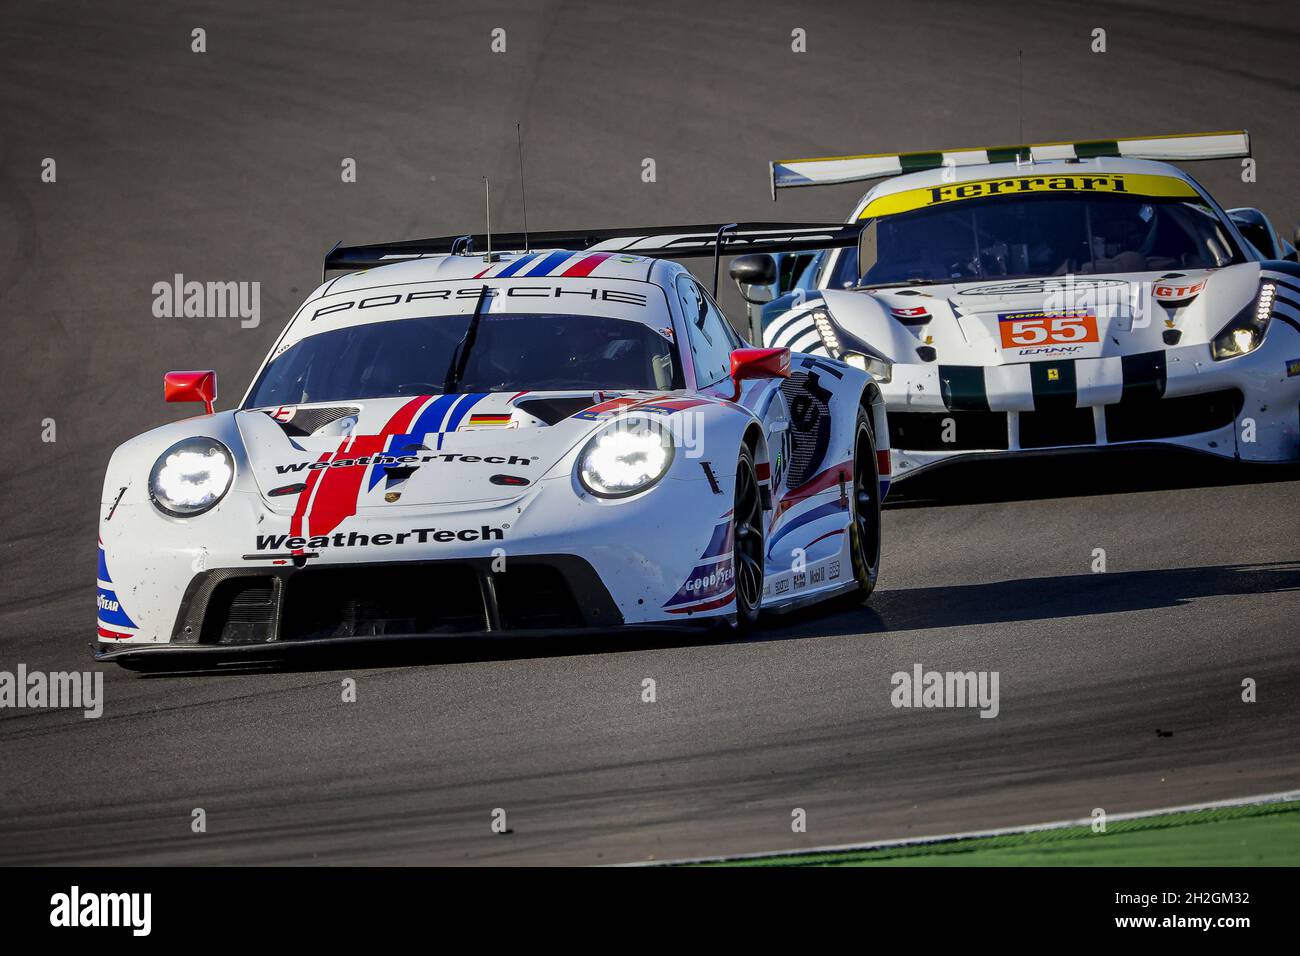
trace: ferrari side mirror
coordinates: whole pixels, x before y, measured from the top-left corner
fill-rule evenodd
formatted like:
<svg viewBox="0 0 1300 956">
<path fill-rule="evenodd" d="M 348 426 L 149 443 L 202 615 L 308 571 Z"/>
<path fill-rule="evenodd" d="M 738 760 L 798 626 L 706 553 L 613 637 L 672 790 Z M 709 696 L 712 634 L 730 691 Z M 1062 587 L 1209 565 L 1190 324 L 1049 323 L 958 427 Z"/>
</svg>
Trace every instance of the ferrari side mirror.
<svg viewBox="0 0 1300 956">
<path fill-rule="evenodd" d="M 736 257 L 730 264 L 729 273 L 735 282 L 742 297 L 747 303 L 757 305 L 771 301 L 775 297 L 778 278 L 778 271 L 776 263 L 772 256 L 767 254 L 749 254 Z"/>
</svg>

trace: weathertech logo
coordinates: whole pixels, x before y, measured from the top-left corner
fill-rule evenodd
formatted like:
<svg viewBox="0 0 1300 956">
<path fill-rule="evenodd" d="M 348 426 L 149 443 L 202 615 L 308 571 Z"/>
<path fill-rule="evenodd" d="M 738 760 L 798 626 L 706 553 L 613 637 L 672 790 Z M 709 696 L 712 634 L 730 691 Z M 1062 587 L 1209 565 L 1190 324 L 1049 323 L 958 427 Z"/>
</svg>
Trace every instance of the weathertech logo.
<svg viewBox="0 0 1300 956">
<path fill-rule="evenodd" d="M 439 454 L 394 456 L 390 454 L 366 455 L 355 458 L 343 458 L 331 461 L 301 462 L 275 466 L 277 474 L 295 473 L 299 472 L 352 467 L 364 467 L 372 464 L 384 466 L 416 465 L 436 461 L 447 463 L 480 463 L 530 466 L 533 459 L 526 456 L 480 456 L 449 453 Z"/>
<path fill-rule="evenodd" d="M 257 535 L 256 551 L 278 552 L 286 550 L 300 551 L 306 548 L 317 549 L 325 548 L 380 547 L 405 544 L 409 541 L 417 544 L 486 541 L 501 541 L 504 536 L 504 528 L 485 525 L 478 529 L 462 529 L 456 530 L 432 528 L 414 529 L 408 532 L 367 534 L 353 531 L 308 537 L 286 535 Z"/>
</svg>

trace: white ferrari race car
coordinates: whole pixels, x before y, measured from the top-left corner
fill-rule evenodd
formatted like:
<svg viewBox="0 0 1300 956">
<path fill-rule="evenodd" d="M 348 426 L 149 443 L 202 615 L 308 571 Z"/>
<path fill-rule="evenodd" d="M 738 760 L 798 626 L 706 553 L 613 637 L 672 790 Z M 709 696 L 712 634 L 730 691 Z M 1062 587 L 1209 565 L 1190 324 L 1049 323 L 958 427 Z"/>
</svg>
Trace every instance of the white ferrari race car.
<svg viewBox="0 0 1300 956">
<path fill-rule="evenodd" d="M 880 550 L 880 503 L 888 485 L 889 455 L 882 399 L 869 374 L 834 360 L 745 346 L 699 282 L 673 258 L 716 253 L 717 225 L 655 230 L 491 237 L 497 245 L 523 251 L 482 254 L 482 235 L 334 249 L 325 269 L 349 272 L 318 287 L 288 323 L 237 408 L 216 412 L 213 372 L 172 372 L 165 377 L 167 400 L 204 402 L 205 414 L 150 430 L 117 448 L 106 471 L 100 521 L 97 658 L 140 669 L 279 656 L 291 649 L 386 639 L 712 623 L 753 624 L 761 608 L 778 610 L 875 586 Z M 731 225 L 721 230 L 745 249 L 815 248 L 840 226 L 805 229 Z"/>
<path fill-rule="evenodd" d="M 834 248 L 818 256 L 796 306 L 770 319 L 762 335 L 765 343 L 838 358 L 872 373 L 886 398 L 895 480 L 949 459 L 1158 443 L 1246 461 L 1291 462 L 1300 458 L 1300 270 L 1294 252 L 1258 210 L 1224 210 L 1196 181 L 1166 161 L 1246 157 L 1251 149 L 1245 132 L 1100 142 L 1047 144 L 949 152 L 802 160 L 773 163 L 773 187 L 781 188 L 893 176 L 866 193 L 851 219 L 862 227 L 858 248 Z M 768 255 L 735 259 L 731 272 L 751 302 L 770 294 L 778 271 Z"/>
</svg>

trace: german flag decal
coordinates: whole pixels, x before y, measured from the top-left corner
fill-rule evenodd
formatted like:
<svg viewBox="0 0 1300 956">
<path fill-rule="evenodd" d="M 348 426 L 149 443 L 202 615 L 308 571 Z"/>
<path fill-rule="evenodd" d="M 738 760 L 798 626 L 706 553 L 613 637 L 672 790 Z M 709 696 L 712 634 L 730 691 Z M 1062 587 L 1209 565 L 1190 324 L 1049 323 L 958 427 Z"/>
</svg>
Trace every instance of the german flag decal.
<svg viewBox="0 0 1300 956">
<path fill-rule="evenodd" d="M 469 419 L 468 423 L 469 427 L 481 427 L 504 426 L 510 424 L 512 420 L 512 415 L 508 413 L 504 414 L 472 414 Z"/>
</svg>

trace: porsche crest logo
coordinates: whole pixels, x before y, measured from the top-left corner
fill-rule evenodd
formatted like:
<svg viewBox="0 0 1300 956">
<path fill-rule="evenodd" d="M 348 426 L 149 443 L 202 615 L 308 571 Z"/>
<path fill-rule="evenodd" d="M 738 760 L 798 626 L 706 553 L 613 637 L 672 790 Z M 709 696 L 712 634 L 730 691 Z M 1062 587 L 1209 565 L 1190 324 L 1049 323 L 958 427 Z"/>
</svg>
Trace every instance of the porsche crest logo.
<svg viewBox="0 0 1300 956">
<path fill-rule="evenodd" d="M 391 491 L 384 494 L 384 500 L 388 503 L 393 503 L 399 500 L 401 496 L 401 492 Z"/>
</svg>

